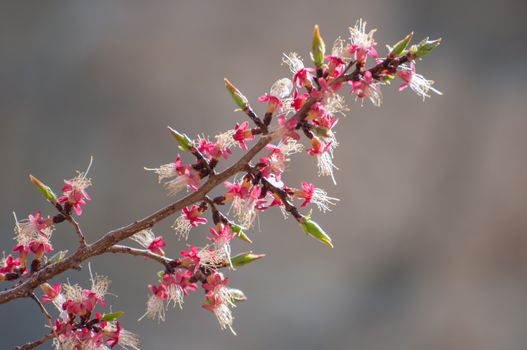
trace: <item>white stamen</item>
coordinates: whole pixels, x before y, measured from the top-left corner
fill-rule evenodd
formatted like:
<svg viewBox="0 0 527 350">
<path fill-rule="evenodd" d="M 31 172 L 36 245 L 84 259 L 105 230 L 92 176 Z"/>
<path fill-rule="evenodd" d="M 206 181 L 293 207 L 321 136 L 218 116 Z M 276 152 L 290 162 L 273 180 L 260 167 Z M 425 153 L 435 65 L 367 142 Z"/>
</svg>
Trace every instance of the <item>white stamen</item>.
<svg viewBox="0 0 527 350">
<path fill-rule="evenodd" d="M 288 65 L 290 70 L 293 74 L 295 74 L 300 70 L 304 68 L 304 65 L 302 60 L 298 54 L 294 52 L 292 52 L 287 55 L 284 52 L 282 60 L 282 64 L 285 64 L 284 63 Z"/>
<path fill-rule="evenodd" d="M 330 206 L 334 206 L 337 204 L 334 202 L 340 201 L 340 199 L 328 196 L 326 191 L 323 191 L 325 190 L 316 187 L 312 195 L 311 202 L 317 206 L 319 210 L 325 213 L 327 211 L 331 211 L 331 210 Z"/>
<path fill-rule="evenodd" d="M 180 240 L 182 239 L 187 240 L 188 238 L 189 232 L 191 231 L 192 227 L 189 220 L 183 215 L 181 215 L 176 219 L 171 227 L 174 229 L 176 234 Z"/>
<path fill-rule="evenodd" d="M 145 166 L 144 170 L 148 171 L 152 171 L 156 173 L 158 176 L 158 181 L 160 184 L 162 180 L 166 178 L 170 178 L 176 176 L 177 176 L 176 167 L 175 163 L 171 163 L 162 165 L 158 168 L 146 168 Z"/>
<path fill-rule="evenodd" d="M 133 240 L 145 248 L 148 248 L 149 246 L 155 238 L 155 235 L 152 230 L 148 229 L 147 229 L 140 231 L 130 237 Z"/>
</svg>

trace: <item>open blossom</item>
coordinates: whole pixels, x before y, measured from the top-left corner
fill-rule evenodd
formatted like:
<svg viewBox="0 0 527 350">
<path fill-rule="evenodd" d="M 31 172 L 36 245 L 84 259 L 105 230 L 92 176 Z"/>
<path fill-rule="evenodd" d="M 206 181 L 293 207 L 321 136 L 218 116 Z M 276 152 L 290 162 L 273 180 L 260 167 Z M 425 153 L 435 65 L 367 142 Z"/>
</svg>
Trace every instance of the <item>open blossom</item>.
<svg viewBox="0 0 527 350">
<path fill-rule="evenodd" d="M 159 321 L 165 321 L 165 302 L 168 298 L 167 288 L 163 283 L 158 286 L 152 285 L 147 285 L 152 293 L 147 302 L 147 309 L 145 313 L 139 320 L 143 319 L 145 317 L 152 319 L 157 319 L 159 323 Z"/>
<path fill-rule="evenodd" d="M 233 137 L 233 139 L 239 143 L 240 147 L 244 150 L 248 149 L 247 148 L 245 141 L 251 140 L 255 139 L 251 129 L 250 130 L 248 121 L 245 121 L 240 124 L 236 123 L 235 130 Z"/>
<path fill-rule="evenodd" d="M 288 121 L 284 115 L 280 115 L 277 119 L 278 124 L 279 124 L 278 128 L 278 132 L 281 134 L 283 142 L 284 141 L 285 141 L 289 138 L 291 138 L 295 140 L 299 140 L 300 139 L 300 135 L 296 132 L 296 127 L 298 123 L 297 119 L 292 118 Z"/>
<path fill-rule="evenodd" d="M 208 160 L 213 159 L 219 159 L 222 157 L 227 160 L 231 153 L 230 148 L 225 146 L 218 142 L 214 143 L 209 141 L 202 137 L 199 141 L 198 149 Z"/>
<path fill-rule="evenodd" d="M 379 86 L 379 83 L 375 82 L 370 71 L 366 71 L 360 81 L 354 81 L 351 83 L 353 87 L 350 93 L 357 93 L 357 97 L 362 99 L 367 96 L 375 106 L 380 106 L 382 102 L 382 93 Z"/>
<path fill-rule="evenodd" d="M 230 225 L 226 224 L 227 225 L 219 225 L 221 226 L 218 230 L 210 229 L 210 233 L 212 234 L 212 237 L 208 237 L 206 238 L 213 242 L 214 246 L 213 256 L 214 256 L 213 263 L 216 264 L 223 263 L 231 266 L 231 253 L 230 242 L 237 234 L 231 231 Z"/>
<path fill-rule="evenodd" d="M 259 97 L 258 100 L 260 102 L 268 102 L 267 110 L 264 112 L 272 114 L 278 109 L 282 112 L 283 110 L 283 100 L 290 95 L 293 89 L 293 85 L 290 79 L 286 78 L 283 78 L 276 81 L 272 86 L 269 93 Z"/>
<path fill-rule="evenodd" d="M 65 184 L 62 189 L 63 196 L 58 198 L 58 202 L 70 205 L 78 217 L 82 214 L 82 206 L 86 205 L 86 201 L 91 199 L 87 193 L 85 189 L 91 185 L 91 179 L 86 177 L 86 173 L 79 173 L 76 177 L 70 180 L 65 180 L 64 182 Z"/>
<path fill-rule="evenodd" d="M 206 218 L 202 217 L 203 210 L 200 206 L 196 205 L 192 205 L 191 207 L 186 207 L 182 209 L 182 214 L 177 218 L 172 226 L 180 238 L 187 239 L 191 228 L 196 227 L 200 224 L 205 224 L 208 222 Z"/>
<path fill-rule="evenodd" d="M 304 200 L 300 207 L 304 207 L 311 203 L 315 204 L 321 212 L 331 211 L 330 205 L 335 205 L 339 199 L 333 197 L 329 197 L 326 191 L 315 187 L 315 186 L 306 182 L 301 182 L 302 190 L 297 190 L 294 192 L 295 196 Z"/>
<path fill-rule="evenodd" d="M 100 324 L 102 328 L 102 334 L 107 338 L 106 343 L 110 348 L 113 348 L 117 345 L 124 349 L 130 349 L 139 350 L 139 338 L 136 334 L 123 329 L 118 321 L 114 322 L 104 322 Z"/>
<path fill-rule="evenodd" d="M 338 169 L 333 163 L 332 147 L 332 143 L 330 142 L 327 143 L 323 141 L 316 137 L 311 138 L 312 148 L 307 151 L 309 154 L 317 157 L 318 175 L 321 176 L 330 176 L 336 185 L 336 179 L 335 181 L 333 170 Z"/>
<path fill-rule="evenodd" d="M 312 87 L 313 76 L 314 68 L 308 68 L 304 67 L 303 61 L 297 53 L 293 52 L 288 55 L 284 54 L 282 61 L 289 66 L 290 71 L 294 74 L 292 81 L 292 83 L 298 87 L 305 87 L 309 89 Z"/>
<path fill-rule="evenodd" d="M 190 291 L 194 291 L 197 290 L 197 285 L 189 280 L 193 275 L 192 271 L 188 270 L 184 270 L 178 269 L 175 273 L 171 274 L 164 274 L 162 283 L 166 288 L 167 300 L 173 302 L 174 308 L 177 304 L 181 309 L 183 301 L 183 297 L 189 295 Z"/>
<path fill-rule="evenodd" d="M 183 258 L 182 259 L 182 266 L 189 268 L 189 267 L 193 267 L 195 272 L 199 269 L 200 265 L 200 261 L 199 250 L 198 248 L 192 245 L 190 245 L 188 251 L 181 251 L 180 254 Z"/>
<path fill-rule="evenodd" d="M 234 319 L 232 315 L 231 307 L 235 307 L 234 301 L 235 299 L 231 291 L 227 286 L 228 282 L 228 278 L 224 278 L 222 274 L 217 272 L 207 277 L 207 282 L 203 284 L 203 287 L 206 291 L 204 304 L 202 306 L 203 308 L 212 312 L 216 317 L 220 325 L 221 329 L 229 328 L 232 333 L 236 334 L 232 328 Z"/>
<path fill-rule="evenodd" d="M 368 32 L 366 32 L 366 22 L 361 19 L 357 21 L 354 27 L 350 27 L 350 39 L 351 43 L 348 47 L 349 52 L 351 55 L 355 55 L 355 60 L 361 62 L 365 62 L 367 57 L 369 56 L 375 59 L 378 55 L 376 50 L 374 46 L 376 44 L 373 38 L 373 35 L 376 31 L 376 29 L 371 30 Z"/>
<path fill-rule="evenodd" d="M 158 180 L 161 184 L 162 180 L 174 178 L 165 182 L 164 185 L 170 195 L 175 195 L 185 188 L 196 191 L 199 186 L 199 181 L 201 178 L 199 172 L 193 169 L 191 165 L 182 163 L 179 153 L 175 162 L 163 165 L 158 168 L 144 168 L 148 171 L 154 171 L 158 176 Z"/>
<path fill-rule="evenodd" d="M 36 259 L 41 259 L 43 255 L 49 253 L 53 250 L 52 247 L 47 238 L 37 238 L 30 241 L 28 245 L 30 251 L 34 254 Z"/>
<path fill-rule="evenodd" d="M 263 201 L 260 199 L 261 187 L 255 185 L 251 185 L 249 180 L 243 180 L 241 184 L 225 182 L 224 184 L 230 190 L 224 195 L 226 200 L 232 200 L 231 210 L 233 210 L 234 214 L 237 219 L 240 226 L 246 227 L 250 227 L 256 217 L 256 211 L 257 205 Z"/>
<path fill-rule="evenodd" d="M 28 244 L 31 240 L 35 238 L 39 235 L 49 238 L 54 229 L 53 221 L 52 218 L 42 218 L 40 211 L 37 211 L 35 215 L 29 215 L 27 219 L 22 220 L 16 222 L 15 229 L 16 239 L 18 243 L 24 245 Z"/>
<path fill-rule="evenodd" d="M 151 252 L 160 255 L 164 257 L 165 253 L 162 248 L 166 245 L 164 241 L 162 236 L 156 236 L 150 229 L 146 229 L 137 233 L 130 237 L 133 240 L 138 243 Z"/>
<path fill-rule="evenodd" d="M 0 273 L 11 273 L 16 267 L 20 266 L 20 262 L 19 258 L 14 259 L 12 255 L 8 255 L 7 257 L 3 258 L 0 262 Z"/>
<path fill-rule="evenodd" d="M 415 64 L 411 61 L 409 66 L 402 65 L 398 71 L 397 74 L 403 81 L 399 88 L 399 92 L 409 87 L 419 96 L 425 100 L 426 97 L 430 97 L 429 90 L 437 94 L 442 95 L 442 93 L 431 86 L 435 83 L 431 80 L 426 80 L 422 75 L 415 73 Z"/>
</svg>

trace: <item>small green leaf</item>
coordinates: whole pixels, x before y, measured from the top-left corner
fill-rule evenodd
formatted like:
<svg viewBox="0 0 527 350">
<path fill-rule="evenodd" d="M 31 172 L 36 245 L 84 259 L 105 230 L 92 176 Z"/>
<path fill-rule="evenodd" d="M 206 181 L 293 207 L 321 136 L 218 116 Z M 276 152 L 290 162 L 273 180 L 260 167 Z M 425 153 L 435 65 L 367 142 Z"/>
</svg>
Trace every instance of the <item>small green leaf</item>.
<svg viewBox="0 0 527 350">
<path fill-rule="evenodd" d="M 31 175 L 30 176 L 30 180 L 39 190 L 47 200 L 53 204 L 55 204 L 57 201 L 56 195 L 53 192 L 50 187 L 49 187 L 43 183 L 35 177 Z"/>
<path fill-rule="evenodd" d="M 241 253 L 233 257 L 231 257 L 231 263 L 233 267 L 235 267 L 242 266 L 265 257 L 265 254 L 254 254 L 250 251 L 248 252 Z"/>
<path fill-rule="evenodd" d="M 107 313 L 102 315 L 100 319 L 102 321 L 108 322 L 110 321 L 114 321 L 119 318 L 124 314 L 124 311 L 117 311 L 119 312 Z"/>
</svg>

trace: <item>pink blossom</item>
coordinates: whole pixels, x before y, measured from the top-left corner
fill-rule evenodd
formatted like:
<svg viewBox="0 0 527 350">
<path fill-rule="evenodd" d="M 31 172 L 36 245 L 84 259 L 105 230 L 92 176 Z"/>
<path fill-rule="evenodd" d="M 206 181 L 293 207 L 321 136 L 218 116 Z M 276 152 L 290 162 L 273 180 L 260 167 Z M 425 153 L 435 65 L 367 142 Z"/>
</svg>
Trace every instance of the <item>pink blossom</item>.
<svg viewBox="0 0 527 350">
<path fill-rule="evenodd" d="M 295 131 L 295 129 L 298 123 L 296 119 L 294 118 L 287 120 L 285 116 L 284 115 L 280 115 L 277 119 L 278 124 L 279 124 L 282 135 L 282 140 L 287 140 L 287 138 L 291 138 L 295 140 L 299 140 L 300 139 L 300 135 Z"/>
<path fill-rule="evenodd" d="M 87 186 L 84 180 L 86 180 L 79 177 L 72 180 L 64 180 L 65 185 L 62 187 L 63 196 L 58 198 L 58 203 L 67 203 L 71 205 L 76 214 L 76 215 L 80 216 L 82 213 L 82 206 L 86 205 L 86 201 L 91 199 L 85 190 Z"/>
<path fill-rule="evenodd" d="M 316 137 L 313 137 L 311 140 L 312 145 L 311 149 L 307 150 L 308 154 L 313 155 L 317 155 L 322 154 L 326 152 L 330 149 L 331 143 L 332 142 L 327 143 L 323 141 Z"/>
<path fill-rule="evenodd" d="M 166 246 L 166 244 L 163 240 L 163 236 L 156 236 L 152 241 L 147 248 L 150 252 L 163 256 L 165 255 L 165 253 L 162 248 Z"/>
<path fill-rule="evenodd" d="M 303 191 L 299 191 L 295 192 L 296 196 L 304 199 L 304 201 L 301 205 L 301 207 L 304 207 L 308 205 L 311 201 L 315 190 L 315 186 L 306 182 L 301 182 L 302 190 Z"/>
<path fill-rule="evenodd" d="M 399 91 L 403 91 L 405 89 L 409 86 L 412 80 L 412 79 L 416 72 L 415 70 L 415 66 L 413 62 L 410 62 L 410 69 L 408 70 L 398 70 L 397 74 L 403 81 L 399 88 Z"/>
<path fill-rule="evenodd" d="M 50 243 L 46 241 L 37 240 L 33 240 L 29 242 L 29 248 L 38 260 L 39 259 L 44 255 L 42 254 L 48 253 L 52 251 L 52 247 Z"/>
<path fill-rule="evenodd" d="M 312 86 L 313 74 L 311 73 L 315 72 L 315 68 L 307 68 L 303 67 L 298 70 L 294 75 L 292 81 L 297 87 L 304 87 L 309 88 Z"/>
<path fill-rule="evenodd" d="M 295 89 L 293 93 L 293 101 L 291 104 L 291 106 L 296 110 L 294 111 L 299 111 L 307 100 L 309 99 L 310 95 L 307 93 L 298 94 L 298 90 Z"/>
<path fill-rule="evenodd" d="M 236 123 L 235 130 L 235 132 L 233 136 L 233 139 L 237 141 L 242 149 L 245 150 L 247 149 L 247 146 L 245 142 L 247 140 L 253 140 L 254 136 L 250 128 L 249 129 L 249 125 L 248 121 L 244 121 L 244 122 L 240 124 Z"/>
<path fill-rule="evenodd" d="M 184 266 L 189 267 L 194 266 L 194 272 L 198 270 L 199 268 L 200 262 L 201 260 L 199 256 L 199 251 L 196 246 L 190 245 L 189 247 L 189 251 L 182 251 L 181 250 L 180 255 L 184 257 L 182 262 L 182 266 Z"/>
<path fill-rule="evenodd" d="M 208 237 L 206 238 L 213 242 L 218 242 L 220 241 L 224 243 L 228 242 L 237 235 L 235 234 L 237 233 L 231 232 L 230 225 L 227 224 L 217 231 L 211 228 L 210 230 L 209 230 L 212 235 L 212 237 Z"/>
<path fill-rule="evenodd" d="M 205 224 L 208 222 L 206 218 L 202 217 L 203 212 L 200 210 L 198 205 L 193 205 L 189 208 L 186 207 L 182 209 L 182 212 L 184 217 L 189 223 L 192 227 L 196 227 L 200 224 Z"/>
<path fill-rule="evenodd" d="M 201 139 L 199 143 L 198 150 L 208 159 L 214 158 L 218 159 L 222 157 L 227 160 L 231 153 L 230 149 L 227 147 L 221 147 L 216 143 L 210 142 L 205 139 Z"/>
<path fill-rule="evenodd" d="M 14 259 L 12 255 L 9 255 L 4 261 L 4 266 L 2 267 L 0 267 L 0 273 L 9 273 L 13 272 L 14 268 L 15 268 L 20 265 L 20 263 L 19 258 Z"/>
<path fill-rule="evenodd" d="M 283 104 L 281 100 L 277 97 L 266 93 L 266 94 L 261 96 L 258 98 L 258 102 L 268 102 L 268 104 L 265 113 L 268 113 L 273 114 L 278 108 L 282 113 L 283 109 Z"/>
<path fill-rule="evenodd" d="M 53 284 L 53 286 L 50 286 L 50 285 L 46 283 L 41 285 L 41 289 L 43 290 L 45 294 L 41 297 L 41 301 L 45 303 L 53 302 L 57 296 L 61 293 L 61 288 L 62 288 L 61 284 Z"/>
</svg>

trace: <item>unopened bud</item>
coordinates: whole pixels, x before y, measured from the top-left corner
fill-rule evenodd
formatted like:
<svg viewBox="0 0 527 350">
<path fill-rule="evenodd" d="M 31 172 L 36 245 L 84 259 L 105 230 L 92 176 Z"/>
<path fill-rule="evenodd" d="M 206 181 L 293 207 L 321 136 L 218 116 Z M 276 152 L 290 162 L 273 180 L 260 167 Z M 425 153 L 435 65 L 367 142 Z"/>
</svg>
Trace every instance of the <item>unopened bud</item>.
<svg viewBox="0 0 527 350">
<path fill-rule="evenodd" d="M 178 147 L 183 151 L 187 151 L 191 150 L 194 146 L 192 140 L 185 134 L 180 133 L 174 129 L 168 126 L 167 128 L 173 137 L 175 138 L 179 145 Z"/>
<path fill-rule="evenodd" d="M 305 233 L 316 239 L 322 243 L 327 245 L 332 248 L 333 248 L 332 240 L 317 223 L 306 217 L 303 217 L 300 222 L 300 226 Z"/>
<path fill-rule="evenodd" d="M 312 50 L 311 54 L 313 62 L 314 62 L 315 66 L 320 67 L 322 66 L 324 62 L 325 48 L 325 44 L 320 34 L 320 31 L 318 25 L 315 25 L 313 31 Z"/>
<path fill-rule="evenodd" d="M 30 180 L 39 190 L 47 200 L 53 204 L 56 204 L 57 200 L 56 196 L 51 189 L 51 188 L 46 185 L 34 176 L 30 175 Z"/>
<path fill-rule="evenodd" d="M 414 33 L 412 32 L 407 35 L 407 36 L 397 43 L 394 46 L 391 50 L 389 56 L 394 57 L 401 55 L 401 54 L 406 48 L 410 42 L 413 37 Z"/>
<path fill-rule="evenodd" d="M 226 88 L 234 101 L 239 108 L 243 110 L 244 109 L 248 107 L 248 100 L 228 79 L 224 78 L 224 81 Z"/>
<path fill-rule="evenodd" d="M 235 267 L 242 266 L 265 257 L 265 254 L 254 254 L 251 251 L 247 252 L 241 253 L 231 258 L 231 263 L 233 267 Z"/>
<path fill-rule="evenodd" d="M 411 48 L 411 52 L 415 58 L 415 59 L 419 59 L 422 58 L 431 52 L 432 50 L 440 45 L 442 39 L 441 38 L 433 40 L 429 40 L 429 38 L 426 38 Z"/>
</svg>

